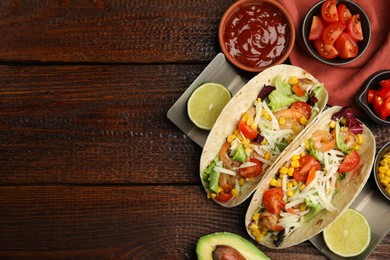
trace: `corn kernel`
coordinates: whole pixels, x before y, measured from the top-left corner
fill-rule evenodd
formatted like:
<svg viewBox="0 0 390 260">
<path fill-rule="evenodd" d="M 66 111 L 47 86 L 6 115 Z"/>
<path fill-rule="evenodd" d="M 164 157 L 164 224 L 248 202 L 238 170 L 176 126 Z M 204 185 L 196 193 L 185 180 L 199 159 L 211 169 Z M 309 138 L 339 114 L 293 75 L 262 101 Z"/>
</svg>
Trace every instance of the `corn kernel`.
<svg viewBox="0 0 390 260">
<path fill-rule="evenodd" d="M 291 143 L 293 140 L 295 136 L 296 135 L 289 135 L 286 140 L 288 143 Z"/>
<path fill-rule="evenodd" d="M 236 137 L 234 134 L 230 134 L 227 139 L 227 140 L 229 143 L 233 142 Z"/>
<path fill-rule="evenodd" d="M 304 203 L 302 203 L 301 205 L 300 203 L 299 210 L 301 211 L 305 211 L 307 207 L 308 206 Z"/>
<path fill-rule="evenodd" d="M 252 117 L 248 117 L 246 121 L 246 123 L 249 127 L 254 121 L 254 118 Z"/>
<path fill-rule="evenodd" d="M 297 160 L 299 160 L 301 158 L 300 155 L 293 155 L 291 158 L 292 161 Z"/>
<path fill-rule="evenodd" d="M 385 172 L 385 176 L 386 176 L 390 177 L 390 169 L 386 169 Z"/>
<path fill-rule="evenodd" d="M 288 83 L 291 85 L 299 84 L 298 83 L 299 81 L 297 77 L 293 76 L 292 76 L 288 79 Z"/>
<path fill-rule="evenodd" d="M 245 139 L 241 142 L 245 145 L 251 144 L 250 143 L 250 139 Z"/>
<path fill-rule="evenodd" d="M 269 160 L 271 157 L 271 153 L 270 152 L 266 152 L 264 155 L 264 159 L 267 160 Z"/>
<path fill-rule="evenodd" d="M 257 221 L 259 220 L 260 214 L 261 213 L 256 213 L 252 216 L 252 220 Z"/>
<path fill-rule="evenodd" d="M 260 234 L 256 236 L 255 237 L 256 241 L 258 242 L 262 242 L 263 238 L 264 240 L 264 235 Z"/>
<path fill-rule="evenodd" d="M 277 182 L 277 187 L 282 187 L 282 179 L 278 179 Z"/>
<path fill-rule="evenodd" d="M 257 125 L 254 121 L 251 125 L 250 123 L 250 128 L 253 130 L 257 130 Z"/>
<path fill-rule="evenodd" d="M 248 112 L 247 112 L 243 115 L 242 120 L 246 122 L 248 119 L 249 118 L 251 117 Z"/>
<path fill-rule="evenodd" d="M 342 117 L 340 121 L 343 125 L 346 125 L 347 123 L 347 119 L 344 117 Z"/>
<path fill-rule="evenodd" d="M 354 145 L 354 150 L 359 150 L 360 148 L 361 147 L 357 144 Z"/>
<path fill-rule="evenodd" d="M 385 178 L 385 174 L 384 173 L 380 173 L 378 176 L 380 180 Z"/>
<path fill-rule="evenodd" d="M 223 188 L 219 186 L 218 185 L 217 193 L 219 193 L 223 191 Z"/>
<path fill-rule="evenodd" d="M 264 228 L 260 230 L 261 234 L 266 235 L 268 232 L 268 230 Z"/>
<path fill-rule="evenodd" d="M 382 166 L 378 167 L 379 174 L 380 173 L 385 173 L 386 171 L 385 167 L 383 166 Z"/>
<path fill-rule="evenodd" d="M 306 185 L 305 184 L 301 184 L 299 187 L 299 190 L 302 191 L 305 189 Z"/>
<path fill-rule="evenodd" d="M 261 145 L 265 145 L 267 142 L 265 138 L 264 138 L 261 143 Z"/>
<path fill-rule="evenodd" d="M 253 148 L 249 147 L 251 146 L 246 146 L 245 149 L 245 151 L 244 151 L 247 156 L 248 156 L 253 152 Z"/>
<path fill-rule="evenodd" d="M 336 126 L 336 121 L 332 120 L 331 121 L 329 124 L 330 129 L 331 128 L 335 128 Z"/>
<path fill-rule="evenodd" d="M 261 234 L 259 230 L 253 230 L 252 233 L 255 237 L 261 236 Z"/>
<path fill-rule="evenodd" d="M 305 140 L 304 142 L 304 146 L 306 150 L 310 150 L 309 140 Z"/>
<path fill-rule="evenodd" d="M 296 168 L 300 167 L 300 164 L 298 160 L 294 160 L 292 161 L 291 162 L 291 167 Z"/>
<path fill-rule="evenodd" d="M 363 135 L 361 134 L 357 134 L 357 144 L 363 144 Z"/>
<path fill-rule="evenodd" d="M 295 188 L 298 184 L 298 183 L 294 178 L 291 182 Z"/>
<path fill-rule="evenodd" d="M 289 189 L 293 188 L 293 184 L 290 182 L 288 183 L 287 184 L 287 189 Z"/>
<path fill-rule="evenodd" d="M 242 186 L 245 184 L 245 179 L 244 178 L 240 178 L 239 181 L 239 185 Z"/>
<path fill-rule="evenodd" d="M 280 117 L 279 119 L 279 123 L 280 125 L 284 125 L 285 123 L 285 118 L 284 117 Z"/>
<path fill-rule="evenodd" d="M 293 125 L 292 128 L 293 132 L 296 134 L 300 133 L 302 131 L 302 127 L 301 126 L 297 124 L 298 125 Z"/>
<path fill-rule="evenodd" d="M 217 195 L 218 194 L 212 193 L 210 194 L 210 198 L 215 199 Z"/>
<path fill-rule="evenodd" d="M 256 101 L 261 102 L 262 101 L 260 97 L 256 99 L 258 100 Z"/>
<path fill-rule="evenodd" d="M 302 157 L 308 154 L 306 153 L 308 152 L 304 151 L 302 152 L 301 152 L 300 156 Z"/>
<path fill-rule="evenodd" d="M 287 190 L 287 195 L 288 197 L 292 197 L 294 194 L 295 193 L 291 190 L 289 190 L 288 192 Z"/>
<path fill-rule="evenodd" d="M 235 188 L 234 187 L 231 191 L 231 193 L 234 197 L 238 195 L 237 189 Z"/>
<path fill-rule="evenodd" d="M 288 173 L 288 168 L 284 166 L 283 166 L 279 169 L 279 173 L 282 175 L 284 175 Z"/>
<path fill-rule="evenodd" d="M 306 125 L 308 123 L 308 119 L 304 116 L 301 116 L 299 119 L 299 123 L 302 125 Z"/>
<path fill-rule="evenodd" d="M 294 170 L 294 168 L 293 167 L 289 167 L 288 170 L 288 174 L 287 172 L 288 176 L 292 177 L 290 176 L 293 176 Z"/>
<path fill-rule="evenodd" d="M 255 223 L 252 222 L 249 226 L 248 226 L 251 231 L 254 231 L 259 229 L 259 226 Z M 257 221 L 256 219 L 255 221 Z"/>
<path fill-rule="evenodd" d="M 276 187 L 277 185 L 277 181 L 274 177 L 272 180 L 271 178 L 270 185 L 271 186 L 272 186 Z"/>
</svg>

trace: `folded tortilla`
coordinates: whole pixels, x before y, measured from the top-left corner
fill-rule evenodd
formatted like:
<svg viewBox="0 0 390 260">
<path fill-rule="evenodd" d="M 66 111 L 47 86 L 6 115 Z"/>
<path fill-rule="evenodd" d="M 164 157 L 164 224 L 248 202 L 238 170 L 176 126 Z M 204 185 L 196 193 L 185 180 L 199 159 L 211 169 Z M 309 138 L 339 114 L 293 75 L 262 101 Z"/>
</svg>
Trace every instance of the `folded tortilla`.
<svg viewBox="0 0 390 260">
<path fill-rule="evenodd" d="M 283 65 L 277 65 L 263 71 L 252 79 L 234 95 L 227 105 L 223 109 L 209 134 L 202 152 L 200 162 L 200 178 L 207 193 L 208 189 L 207 184 L 203 178 L 203 172 L 219 153 L 220 149 L 226 141 L 226 139 L 237 127 L 238 123 L 246 111 L 253 105 L 264 85 L 271 85 L 277 76 L 282 76 L 285 81 L 294 76 L 298 78 L 308 78 L 316 84 L 321 84 L 319 81 L 306 71 L 296 66 L 281 64 Z M 233 207 L 238 205 L 245 201 L 256 189 L 262 176 L 266 175 L 271 166 L 263 174 L 253 181 L 247 182 L 241 187 L 239 195 L 226 202 L 214 201 L 223 206 L 228 207 Z M 318 101 L 314 106 L 318 108 L 317 112 L 321 113 L 328 101 L 328 94 L 323 86 L 317 95 Z M 312 116 L 305 128 L 313 124 L 316 119 L 316 115 Z M 305 130 L 303 130 L 296 138 L 302 135 Z M 283 151 L 279 157 L 283 155 Z"/>
<path fill-rule="evenodd" d="M 337 192 L 333 196 L 331 203 L 335 209 L 331 211 L 323 209 L 314 217 L 293 231 L 288 236 L 284 238 L 278 248 L 274 243 L 273 239 L 265 239 L 258 243 L 269 248 L 280 249 L 293 246 L 309 239 L 319 233 L 331 223 L 347 209 L 358 195 L 364 187 L 370 175 L 375 156 L 376 146 L 375 138 L 369 128 L 362 124 L 363 128 L 363 142 L 357 151 L 360 156 L 360 162 L 357 168 L 345 174 L 345 178 L 338 182 Z M 270 187 L 270 181 L 278 175 L 278 169 L 291 159 L 295 150 L 307 140 L 319 129 L 324 128 L 330 123 L 333 114 L 341 110 L 341 107 L 336 106 L 325 110 L 319 117 L 316 122 L 306 129 L 304 135 L 296 139 L 283 156 L 274 165 L 267 175 L 263 178 L 252 198 L 246 214 L 245 225 L 250 236 L 256 240 L 249 227 L 253 216 L 262 205 L 262 199 L 264 194 Z"/>
</svg>

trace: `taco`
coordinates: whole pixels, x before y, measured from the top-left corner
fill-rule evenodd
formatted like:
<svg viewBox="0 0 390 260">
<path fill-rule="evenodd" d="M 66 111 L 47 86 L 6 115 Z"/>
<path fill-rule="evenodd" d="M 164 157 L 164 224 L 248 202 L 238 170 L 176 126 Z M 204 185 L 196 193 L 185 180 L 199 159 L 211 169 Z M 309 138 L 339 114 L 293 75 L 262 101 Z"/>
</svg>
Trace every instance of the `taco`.
<svg viewBox="0 0 390 260">
<path fill-rule="evenodd" d="M 321 114 L 316 123 L 307 128 L 304 134 L 291 145 L 288 152 L 280 159 L 263 179 L 253 196 L 247 211 L 245 223 L 248 234 L 259 243 L 270 248 L 284 248 L 292 246 L 309 239 L 321 231 L 347 209 L 363 188 L 369 177 L 375 156 L 375 138 L 369 129 L 355 118 L 349 111 L 338 107 L 332 107 Z"/>
<path fill-rule="evenodd" d="M 229 102 L 222 111 L 209 134 L 200 158 L 200 176 L 204 187 L 209 197 L 222 206 L 231 207 L 239 205 L 253 193 L 262 177 L 269 169 L 294 138 L 298 137 L 307 126 L 311 124 L 327 104 L 328 95 L 323 85 L 311 75 L 301 68 L 289 65 L 277 65 L 262 72 L 249 81 Z"/>
</svg>

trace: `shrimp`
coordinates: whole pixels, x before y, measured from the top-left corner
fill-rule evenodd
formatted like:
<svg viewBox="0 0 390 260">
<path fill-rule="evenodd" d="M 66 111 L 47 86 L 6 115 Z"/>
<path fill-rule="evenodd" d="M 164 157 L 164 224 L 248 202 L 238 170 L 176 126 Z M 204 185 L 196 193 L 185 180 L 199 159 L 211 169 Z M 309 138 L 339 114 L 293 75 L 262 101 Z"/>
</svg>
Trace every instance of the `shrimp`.
<svg viewBox="0 0 390 260">
<path fill-rule="evenodd" d="M 355 145 L 357 141 L 357 136 L 353 133 L 347 129 L 343 128 L 341 128 L 340 133 L 340 135 L 345 144 L 346 144 L 347 148 L 349 148 Z"/>
<path fill-rule="evenodd" d="M 227 153 L 230 147 L 230 144 L 227 142 L 225 142 L 223 146 L 222 146 L 220 150 L 219 155 L 220 158 L 224 167 L 228 169 L 232 169 L 232 162 Z"/>
<path fill-rule="evenodd" d="M 318 131 L 314 132 L 311 138 L 312 143 L 314 148 L 315 149 L 319 151 L 325 152 L 330 150 L 334 148 L 336 141 L 333 135 L 327 131 L 325 130 L 316 130 Z"/>
<path fill-rule="evenodd" d="M 299 123 L 299 120 L 302 115 L 296 111 L 288 108 L 286 109 L 279 110 L 275 112 L 275 116 L 278 120 L 279 126 L 282 129 L 291 129 L 296 134 L 300 133 L 303 130 L 303 126 Z M 283 118 L 283 120 L 280 119 Z"/>
<path fill-rule="evenodd" d="M 223 173 L 221 173 L 219 179 L 218 184 L 224 191 L 228 192 L 232 190 L 235 186 L 235 177 L 231 175 Z"/>
<path fill-rule="evenodd" d="M 265 228 L 269 230 L 273 230 L 278 231 L 283 230 L 283 227 L 277 225 L 279 219 L 278 215 L 269 213 L 270 212 L 261 212 L 259 216 L 259 223 Z"/>
</svg>

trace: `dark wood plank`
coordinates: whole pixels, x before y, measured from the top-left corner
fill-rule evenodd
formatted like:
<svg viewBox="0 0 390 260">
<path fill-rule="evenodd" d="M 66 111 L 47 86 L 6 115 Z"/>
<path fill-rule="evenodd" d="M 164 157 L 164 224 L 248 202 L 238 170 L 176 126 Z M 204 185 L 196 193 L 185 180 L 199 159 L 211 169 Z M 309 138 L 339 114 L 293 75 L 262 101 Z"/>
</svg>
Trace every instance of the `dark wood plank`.
<svg viewBox="0 0 390 260">
<path fill-rule="evenodd" d="M 207 199 L 200 186 L 132 186 L 124 187 L 42 186 L 0 187 L 0 220 L 0 258 L 26 257 L 59 259 L 72 258 L 88 258 L 111 259 L 115 258 L 138 259 L 194 259 L 196 242 L 201 235 L 221 231 L 227 231 L 237 233 L 250 240 L 244 226 L 244 217 L 248 202 L 236 208 L 224 208 Z M 307 259 L 326 259 L 308 241 L 297 246 L 282 250 L 272 250 L 259 246 L 265 252 L 274 259 L 288 255 L 292 258 Z M 382 245 L 381 250 L 389 250 L 389 245 Z"/>
<path fill-rule="evenodd" d="M 146 66 L 41 66 L 34 67 L 0 66 L 0 151 L 1 157 L 0 170 L 2 176 L 0 183 L 14 184 L 19 183 L 198 183 L 198 164 L 201 149 L 172 123 L 165 114 L 206 65 L 164 65 Z"/>
<path fill-rule="evenodd" d="M 174 0 L 169 2 L 148 0 L 142 1 L 90 1 L 86 0 L 78 1 L 48 1 L 40 0 L 31 2 L 19 1 L 5 1 L 0 4 L 0 60 L 4 61 L 79 62 L 127 62 L 146 63 L 200 61 L 210 61 L 215 55 L 219 47 L 217 41 L 217 33 L 219 22 L 224 12 L 234 1 L 230 0 L 206 0 L 200 1 L 194 0 L 188 1 Z"/>
</svg>

